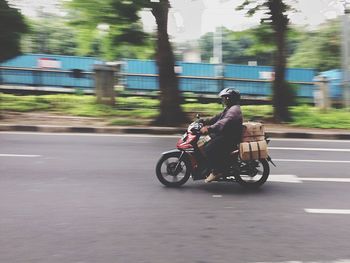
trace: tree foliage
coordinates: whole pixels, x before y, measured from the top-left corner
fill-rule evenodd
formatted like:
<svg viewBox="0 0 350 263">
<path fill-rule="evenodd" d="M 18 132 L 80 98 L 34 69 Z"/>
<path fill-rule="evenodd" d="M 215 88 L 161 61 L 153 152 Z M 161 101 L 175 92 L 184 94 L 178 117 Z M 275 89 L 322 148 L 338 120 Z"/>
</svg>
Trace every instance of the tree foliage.
<svg viewBox="0 0 350 263">
<path fill-rule="evenodd" d="M 286 42 L 286 55 L 288 59 L 288 67 L 299 68 L 313 68 L 319 71 L 335 69 L 341 67 L 341 24 L 339 19 L 333 19 L 325 22 L 313 30 L 299 27 L 289 27 Z M 274 54 L 276 50 L 272 29 L 270 25 L 261 24 L 259 26 L 241 31 L 231 31 L 225 28 L 222 29 L 223 35 L 223 63 L 246 64 L 250 61 L 257 61 L 259 65 L 274 65 Z M 207 33 L 199 39 L 199 44 L 201 51 L 201 57 L 204 62 L 209 62 L 213 54 L 213 33 Z M 186 44 L 182 44 L 181 49 L 186 48 Z"/>
<path fill-rule="evenodd" d="M 221 28 L 222 36 L 222 43 L 223 63 L 232 64 L 248 64 L 249 61 L 257 61 L 258 65 L 263 65 L 272 66 L 274 63 L 274 54 L 276 50 L 276 47 L 273 41 L 273 32 L 271 26 L 263 24 L 261 24 L 255 27 L 241 31 L 232 31 L 226 28 Z M 198 41 L 198 43 L 193 41 L 178 43 L 176 45 L 176 52 L 178 61 L 182 59 L 181 55 L 183 50 L 189 49 L 193 49 L 199 46 L 202 60 L 204 62 L 209 62 L 213 56 L 213 33 L 209 32 L 202 36 Z M 288 57 L 294 54 L 302 38 L 307 32 L 298 28 L 289 28 L 287 42 L 287 55 Z"/>
<path fill-rule="evenodd" d="M 75 30 L 71 27 L 67 25 L 66 21 L 62 17 L 51 14 L 42 13 L 40 17 L 34 20 L 29 20 L 29 33 L 23 38 L 22 45 L 22 50 L 27 53 L 41 53 L 63 55 L 77 55 L 77 43 L 76 34 Z"/>
<path fill-rule="evenodd" d="M 340 23 L 339 19 L 335 19 L 327 22 L 320 26 L 317 30 L 310 32 L 305 32 L 302 37 L 299 45 L 295 53 L 290 57 L 288 62 L 289 66 L 294 67 L 305 67 L 314 68 L 319 71 L 322 71 L 339 68 L 341 67 L 341 30 Z"/>
<path fill-rule="evenodd" d="M 142 7 L 138 1 L 131 2 L 125 1 L 119 1 L 115 0 L 111 1 L 104 0 L 100 1 L 94 0 L 74 0 L 67 3 L 69 13 L 70 24 L 76 28 L 78 37 L 78 54 L 82 55 L 97 56 L 109 60 L 117 60 L 123 58 L 131 58 L 148 59 L 154 56 L 154 42 L 150 34 L 144 33 L 138 12 Z"/>
<path fill-rule="evenodd" d="M 222 28 L 222 41 L 223 63 L 238 64 L 246 64 L 250 61 L 257 61 L 261 65 L 272 65 L 272 55 L 271 55 L 274 50 L 274 46 L 266 45 L 266 42 L 262 43 L 258 36 L 257 31 L 259 32 L 262 28 L 262 26 L 258 26 L 260 27 L 237 32 L 231 31 L 225 28 Z M 208 63 L 213 55 L 213 33 L 208 33 L 200 38 L 199 43 L 201 50 L 202 60 Z"/>
<path fill-rule="evenodd" d="M 156 1 L 144 0 L 73 0 L 68 3 L 72 11 L 72 15 L 76 18 L 74 22 L 75 25 L 86 30 L 95 31 L 98 26 L 102 24 L 109 25 L 108 38 L 112 44 L 120 47 L 121 43 L 126 44 L 141 45 L 145 44 L 147 35 L 142 30 L 140 18 L 140 11 L 146 8 L 151 11 L 156 21 L 157 27 L 155 58 L 158 66 L 159 76 L 160 102 L 160 114 L 154 122 L 158 125 L 177 125 L 182 123 L 187 120 L 180 106 L 182 100 L 178 87 L 178 82 L 174 70 L 174 56 L 167 31 L 168 25 L 168 16 L 170 5 L 169 0 L 160 0 Z"/>
<path fill-rule="evenodd" d="M 6 0 L 0 0 L 0 62 L 12 58 L 20 53 L 20 40 L 21 34 L 27 32 L 27 27 L 24 18 L 18 10 L 9 6 Z"/>
</svg>

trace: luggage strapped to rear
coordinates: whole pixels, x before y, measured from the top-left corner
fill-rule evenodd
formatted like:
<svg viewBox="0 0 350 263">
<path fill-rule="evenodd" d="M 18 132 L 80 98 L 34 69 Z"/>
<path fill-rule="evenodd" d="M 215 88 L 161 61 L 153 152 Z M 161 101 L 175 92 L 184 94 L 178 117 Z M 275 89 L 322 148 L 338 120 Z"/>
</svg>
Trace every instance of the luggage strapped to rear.
<svg viewBox="0 0 350 263">
<path fill-rule="evenodd" d="M 240 158 L 245 161 L 253 160 L 264 159 L 268 158 L 268 154 L 267 143 L 265 139 L 265 133 L 263 124 L 256 122 L 244 122 L 243 125 L 242 139 L 240 145 Z"/>
</svg>

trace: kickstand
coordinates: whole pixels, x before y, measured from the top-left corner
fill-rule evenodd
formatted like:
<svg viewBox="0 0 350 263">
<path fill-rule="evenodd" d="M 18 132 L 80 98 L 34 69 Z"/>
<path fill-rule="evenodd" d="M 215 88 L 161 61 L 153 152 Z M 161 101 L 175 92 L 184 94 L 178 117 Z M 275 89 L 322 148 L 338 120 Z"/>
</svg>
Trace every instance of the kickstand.
<svg viewBox="0 0 350 263">
<path fill-rule="evenodd" d="M 272 160 L 270 156 L 268 156 L 267 159 L 270 163 L 272 163 L 275 168 L 276 166 Z"/>
</svg>

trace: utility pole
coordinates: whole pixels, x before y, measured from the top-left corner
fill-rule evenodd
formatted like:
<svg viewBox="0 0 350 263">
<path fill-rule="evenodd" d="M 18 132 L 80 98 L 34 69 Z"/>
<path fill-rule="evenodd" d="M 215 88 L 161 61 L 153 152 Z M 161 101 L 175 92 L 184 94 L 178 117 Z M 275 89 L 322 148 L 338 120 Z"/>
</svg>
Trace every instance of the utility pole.
<svg viewBox="0 0 350 263">
<path fill-rule="evenodd" d="M 342 56 L 343 62 L 342 60 L 343 74 L 343 82 L 344 106 L 348 108 L 350 111 L 350 22 L 349 18 L 350 14 L 350 1 L 348 0 L 344 0 L 346 1 L 343 1 L 344 8 L 343 23 L 343 41 Z"/>
<path fill-rule="evenodd" d="M 220 26 L 218 27 L 217 27 L 214 33 L 213 42 L 213 51 L 214 63 L 222 64 L 222 27 Z"/>
<path fill-rule="evenodd" d="M 222 26 L 218 26 L 220 27 L 217 27 L 213 35 L 213 63 L 217 63 L 216 68 L 216 75 L 219 79 L 219 83 L 218 88 L 219 86 L 219 91 L 223 89 L 224 87 L 224 71 L 222 57 Z"/>
</svg>

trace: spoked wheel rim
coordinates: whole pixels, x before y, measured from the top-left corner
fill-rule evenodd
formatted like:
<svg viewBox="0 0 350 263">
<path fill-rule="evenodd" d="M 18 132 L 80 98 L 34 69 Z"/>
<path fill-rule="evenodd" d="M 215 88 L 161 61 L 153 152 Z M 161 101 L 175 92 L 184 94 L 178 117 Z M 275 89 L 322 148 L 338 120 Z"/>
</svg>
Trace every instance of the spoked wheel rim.
<svg viewBox="0 0 350 263">
<path fill-rule="evenodd" d="M 187 182 L 191 174 L 191 166 L 187 158 L 183 152 L 171 152 L 162 156 L 158 162 L 156 168 L 156 175 L 160 182 L 166 186 L 173 187 L 177 187 L 182 185 Z"/>
<path fill-rule="evenodd" d="M 240 184 L 245 187 L 251 188 L 255 188 L 259 187 L 265 183 L 268 178 L 270 171 L 270 169 L 267 160 L 263 159 L 260 160 L 259 160 L 248 162 L 243 162 L 243 167 L 242 165 L 240 173 L 235 176 L 237 182 Z"/>
<path fill-rule="evenodd" d="M 264 168 L 261 162 L 259 161 L 255 161 L 257 162 L 253 162 L 250 164 L 251 166 L 249 170 L 248 174 L 241 174 L 241 176 L 240 176 L 244 182 L 249 183 L 253 184 L 258 182 L 263 178 L 264 174 Z"/>
<path fill-rule="evenodd" d="M 163 162 L 160 168 L 160 172 L 162 176 L 167 182 L 172 183 L 176 183 L 181 182 L 186 175 L 187 168 L 183 160 L 179 162 L 179 158 L 175 157 L 170 157 Z"/>
</svg>

